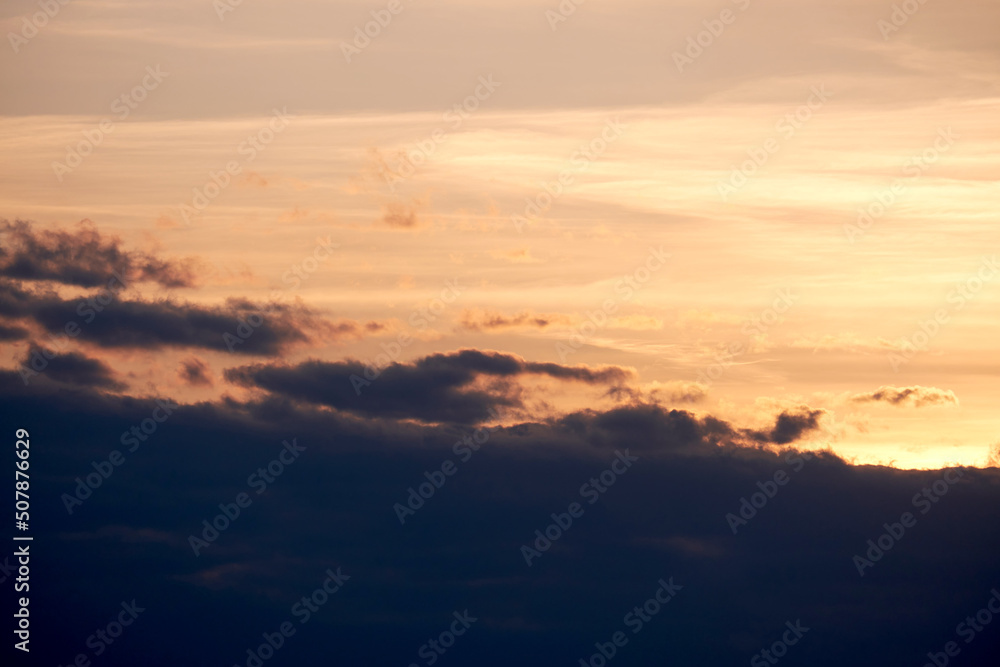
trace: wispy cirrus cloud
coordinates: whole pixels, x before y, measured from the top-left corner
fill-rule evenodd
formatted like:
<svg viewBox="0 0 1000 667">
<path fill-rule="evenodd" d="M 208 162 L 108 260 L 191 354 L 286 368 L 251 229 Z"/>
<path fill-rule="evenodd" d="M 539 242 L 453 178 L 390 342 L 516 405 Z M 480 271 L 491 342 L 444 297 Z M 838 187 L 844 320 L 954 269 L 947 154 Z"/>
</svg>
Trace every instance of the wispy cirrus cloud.
<svg viewBox="0 0 1000 667">
<path fill-rule="evenodd" d="M 513 314 L 506 314 L 496 311 L 480 309 L 464 309 L 461 314 L 459 321 L 460 326 L 470 331 L 490 331 L 514 329 L 544 329 L 559 325 L 571 325 L 575 320 L 568 315 L 552 313 L 536 313 L 525 311 Z"/>
</svg>

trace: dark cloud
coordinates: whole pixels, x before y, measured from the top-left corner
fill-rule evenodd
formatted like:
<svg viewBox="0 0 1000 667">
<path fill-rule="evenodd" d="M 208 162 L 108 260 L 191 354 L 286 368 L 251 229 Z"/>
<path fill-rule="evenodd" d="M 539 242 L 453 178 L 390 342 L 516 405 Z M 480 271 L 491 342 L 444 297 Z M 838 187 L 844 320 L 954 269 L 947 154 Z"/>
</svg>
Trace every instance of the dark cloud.
<svg viewBox="0 0 1000 667">
<path fill-rule="evenodd" d="M 608 449 L 625 448 L 654 452 L 691 453 L 699 452 L 706 453 L 726 443 L 734 442 L 737 437 L 736 431 L 724 422 L 710 416 L 700 418 L 687 411 L 664 408 L 658 405 L 646 404 L 612 409 L 604 412 L 588 411 L 571 414 L 558 420 L 557 425 L 578 434 L 586 434 L 587 440 Z"/>
<path fill-rule="evenodd" d="M 192 357 L 182 361 L 178 373 L 181 379 L 187 384 L 193 386 L 212 386 L 213 383 L 210 370 L 206 362 L 196 357 Z"/>
<path fill-rule="evenodd" d="M 924 514 L 912 499 L 942 480 L 942 472 L 848 465 L 837 457 L 741 446 L 743 431 L 706 417 L 648 406 L 581 413 L 550 422 L 514 424 L 497 430 L 464 462 L 453 448 L 475 430 L 342 415 L 274 395 L 247 403 L 231 400 L 180 406 L 69 516 L 59 499 L 120 446 L 119 435 L 154 415 L 157 401 L 39 383 L 25 388 L 16 374 L 0 371 L 0 399 L 39 449 L 32 466 L 34 538 L 46 546 L 31 561 L 44 576 L 32 588 L 32 623 L 47 630 L 45 642 L 31 648 L 39 661 L 62 665 L 87 649 L 83 640 L 108 623 L 124 599 L 147 609 L 102 656 L 107 665 L 246 664 L 246 650 L 289 619 L 297 631 L 267 664 L 313 664 L 320 655 L 347 666 L 423 663 L 418 648 L 447 628 L 453 612 L 467 609 L 479 620 L 443 657 L 453 664 L 500 665 L 578 664 L 621 629 L 629 639 L 613 660 L 624 667 L 670 662 L 711 665 L 745 664 L 780 638 L 787 620 L 811 628 L 786 659 L 818 667 L 925 663 L 927 654 L 956 639 L 955 624 L 984 607 L 1000 578 L 995 546 L 1000 540 L 1000 470 L 969 470 Z M 352 578 L 303 625 L 290 615 L 291 606 L 320 585 L 326 569 L 340 567 Z M 197 558 L 186 541 L 242 491 L 253 500 Z M 685 588 L 635 635 L 623 623 L 623 615 L 653 596 L 659 579 L 671 579 Z M 520 551 L 574 501 L 584 512 L 528 568 Z M 862 578 L 852 560 L 909 510 L 917 519 Z M 283 439 L 307 448 L 260 496 L 247 486 L 247 476 L 277 457 Z M 402 526 L 394 509 L 447 460 L 456 469 Z M 726 518 L 780 471 L 790 476 L 734 535 Z M 591 504 L 579 492 L 611 467 L 617 448 L 639 458 Z M 1000 636 L 989 626 L 961 648 L 963 664 L 986 665 L 1000 646 Z"/>
<path fill-rule="evenodd" d="M 383 326 L 377 323 L 363 324 L 347 320 L 331 322 L 309 309 L 297 304 L 259 304 L 241 299 L 230 299 L 220 306 L 207 306 L 169 300 L 145 301 L 123 299 L 121 288 L 106 289 L 78 299 L 66 300 L 49 291 L 29 291 L 11 282 L 0 282 L 0 315 L 32 319 L 53 335 L 65 335 L 68 324 L 78 326 L 77 337 L 102 347 L 158 349 L 163 347 L 198 348 L 247 355 L 276 356 L 293 344 L 309 342 L 315 334 L 332 341 L 344 338 L 358 338 L 377 331 Z"/>
<path fill-rule="evenodd" d="M 809 410 L 799 413 L 783 412 L 776 417 L 774 427 L 768 431 L 737 428 L 724 421 L 710 415 L 698 416 L 685 410 L 670 409 L 657 404 L 645 403 L 620 407 L 601 412 L 592 410 L 570 414 L 555 423 L 576 433 L 587 433 L 591 443 L 602 443 L 604 447 L 629 447 L 653 453 L 711 454 L 721 447 L 745 449 L 755 448 L 761 443 L 789 445 L 818 427 L 822 410 Z"/>
<path fill-rule="evenodd" d="M 50 230 L 35 230 L 30 222 L 0 220 L 0 235 L 3 239 L 3 245 L 0 249 L 0 276 L 27 281 L 50 281 L 84 287 L 99 287 L 107 285 L 117 275 L 120 281 L 155 282 L 165 287 L 191 287 L 194 283 L 191 263 L 162 260 L 146 253 L 124 250 L 116 237 L 104 238 L 88 220 L 81 224 L 76 231 Z"/>
<path fill-rule="evenodd" d="M 881 402 L 896 406 L 909 405 L 916 407 L 921 407 L 932 405 L 958 404 L 958 400 L 953 391 L 915 385 L 907 387 L 882 386 L 877 390 L 852 396 L 851 401 L 860 403 Z"/>
<path fill-rule="evenodd" d="M 25 289 L 19 283 L 0 277 L 0 315 L 8 317 L 30 316 L 33 302 L 39 298 L 53 298 L 53 292 L 31 292 Z"/>
<path fill-rule="evenodd" d="M 520 406 L 520 401 L 503 381 L 534 374 L 566 381 L 594 384 L 619 383 L 634 377 L 633 370 L 616 367 L 593 368 L 526 361 L 513 355 L 475 350 L 463 350 L 452 353 L 431 355 L 409 364 L 393 362 L 377 372 L 358 361 L 327 362 L 312 360 L 294 366 L 256 365 L 226 370 L 225 376 L 228 381 L 244 386 L 259 388 L 281 396 L 367 415 L 391 418 L 411 418 L 426 421 L 447 421 L 474 423 L 490 418 L 492 410 Z M 489 388 L 478 387 L 475 382 L 482 378 L 500 381 Z"/>
<path fill-rule="evenodd" d="M 0 323 L 0 341 L 8 341 L 21 340 L 27 338 L 29 334 L 28 330 L 19 326 Z"/>
<path fill-rule="evenodd" d="M 70 352 L 60 353 L 32 344 L 24 358 L 19 362 L 24 370 L 29 373 L 29 382 L 39 376 L 62 383 L 93 388 L 115 390 L 125 389 L 126 385 L 115 379 L 114 371 L 102 361 L 88 357 L 78 352 Z M 36 374 L 31 374 L 27 369 L 33 370 Z"/>
<path fill-rule="evenodd" d="M 225 306 L 213 307 L 165 301 L 155 302 L 115 301 L 99 312 L 93 313 L 92 321 L 84 325 L 85 337 L 104 347 L 156 348 L 165 347 L 190 347 L 255 355 L 278 355 L 289 345 L 310 340 L 307 333 L 313 318 L 310 312 L 291 305 L 273 304 L 263 307 L 241 300 L 227 302 Z M 58 331 L 68 319 L 72 319 L 78 311 L 65 301 L 36 312 L 36 319 L 51 331 Z M 252 316 L 263 313 L 259 326 L 251 324 Z"/>
<path fill-rule="evenodd" d="M 777 444 L 788 444 L 799 439 L 806 433 L 818 428 L 821 418 L 826 412 L 820 409 L 813 409 L 803 406 L 793 412 L 785 411 L 777 416 L 774 427 L 769 431 L 750 430 L 744 431 L 753 438 L 760 441 L 767 441 Z"/>
</svg>

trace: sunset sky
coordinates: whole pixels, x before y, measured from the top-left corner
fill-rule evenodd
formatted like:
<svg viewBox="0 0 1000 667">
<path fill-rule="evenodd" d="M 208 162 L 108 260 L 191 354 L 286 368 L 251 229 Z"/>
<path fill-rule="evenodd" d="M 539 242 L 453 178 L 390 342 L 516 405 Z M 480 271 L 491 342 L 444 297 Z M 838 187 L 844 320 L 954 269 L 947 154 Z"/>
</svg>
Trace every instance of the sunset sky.
<svg viewBox="0 0 1000 667">
<path fill-rule="evenodd" d="M 1000 447 L 996 378 L 1000 372 L 1000 243 L 997 236 L 1000 193 L 1000 4 L 983 0 L 664 0 L 466 0 L 48 0 L 12 0 L 0 9 L 6 44 L 0 64 L 0 335 L 5 405 L 35 423 L 9 423 L 51 441 L 51 463 L 38 444 L 38 513 L 51 513 L 52 540 L 124 540 L 129 549 L 151 543 L 163 581 L 236 595 L 281 596 L 287 582 L 245 583 L 256 571 L 297 570 L 313 557 L 252 555 L 254 537 L 208 568 L 191 555 L 186 535 L 284 438 L 310 439 L 316 458 L 281 490 L 325 506 L 321 470 L 355 462 L 361 496 L 400 496 L 447 453 L 456 434 L 495 426 L 498 471 L 530 466 L 530 477 L 569 479 L 616 447 L 646 450 L 673 476 L 675 455 L 714 482 L 722 541 L 735 540 L 719 517 L 775 469 L 786 448 L 819 454 L 832 472 L 810 490 L 821 507 L 850 473 L 880 504 L 854 503 L 873 526 L 839 537 L 852 586 L 851 551 L 909 506 L 909 489 L 961 465 L 995 509 Z M 181 406 L 155 437 L 158 458 L 123 466 L 118 488 L 72 513 L 60 497 L 152 409 L 155 398 Z M 500 487 L 492 477 L 465 489 L 513 534 L 528 536 L 567 494 Z M 660 548 L 715 560 L 728 548 L 698 533 L 645 536 Z M 513 610 L 490 626 L 500 633 L 551 627 L 535 610 Z M 358 633 L 409 622 L 408 611 L 368 605 Z M 731 632 L 718 660 L 749 660 L 757 648 L 748 629 Z M 753 468 L 743 482 L 700 461 L 724 454 Z M 339 505 L 321 518 L 365 534 L 364 518 Z M 998 536 L 995 518 L 961 549 L 970 560 Z M 274 499 L 275 525 L 313 525 Z M 955 614 L 942 614 L 941 642 L 908 648 L 916 660 L 945 641 Z M 548 663 L 572 665 L 603 630 Z M 222 665 L 239 660 L 238 641 L 211 654 Z M 1000 580 L 978 577 L 968 588 L 984 599 Z M 205 458 L 194 476 L 167 453 Z M 114 518 L 96 513 L 150 502 L 155 521 L 135 507 Z M 417 661 L 417 644 L 393 655 L 394 665 Z M 408 461 L 382 479 L 377 460 Z M 380 563 L 347 547 L 358 570 Z M 82 630 L 54 660 L 71 661 Z M 455 503 L 432 531 L 459 521 Z M 372 512 L 395 525 L 391 503 Z M 507 575 L 478 573 L 473 588 Z M 165 565 L 175 548 L 185 568 Z M 884 499 L 898 485 L 903 505 Z M 756 557 L 778 548 L 765 540 Z"/>
<path fill-rule="evenodd" d="M 635 369 L 636 389 L 693 384 L 715 363 L 725 370 L 691 407 L 750 423 L 765 421 L 783 407 L 808 406 L 825 412 L 814 442 L 859 462 L 922 468 L 950 464 L 983 465 L 1000 433 L 993 402 L 997 344 L 989 326 L 1000 297 L 993 281 L 972 282 L 969 299 L 949 296 L 994 255 L 1000 148 L 995 2 L 930 3 L 895 32 L 878 25 L 893 12 L 874 2 L 587 3 L 561 21 L 546 15 L 547 3 L 409 3 L 357 54 L 353 28 L 372 20 L 367 4 L 246 2 L 230 11 L 199 0 L 179 2 L 71 2 L 0 64 L 11 94 L 3 99 L 3 216 L 35 222 L 36 228 L 74 230 L 83 220 L 108 238 L 194 266 L 191 289 L 136 288 L 143 297 L 212 305 L 233 297 L 267 302 L 274 287 L 326 319 L 381 323 L 374 335 L 320 336 L 282 351 L 282 360 L 357 358 L 371 364 L 380 345 L 411 329 L 409 315 L 456 279 L 462 293 L 397 361 L 463 348 L 502 350 L 535 360 L 618 365 Z M 217 375 L 238 361 L 232 355 L 178 346 L 172 350 L 109 350 L 130 389 L 184 390 L 173 367 L 195 354 Z M 563 360 L 557 350 L 608 297 L 620 301 L 617 314 Z M 641 266 L 653 246 L 671 257 L 628 301 L 613 292 L 616 281 Z M 295 290 L 282 276 L 311 253 L 318 237 L 331 238 L 338 251 Z M 945 400 L 857 401 L 881 387 L 914 388 Z M 794 295 L 793 306 L 768 327 L 743 326 L 766 312 L 782 289 Z M 240 171 L 202 210 L 193 205 L 232 160 Z M 267 128 L 277 108 L 288 120 L 259 150 L 244 141 Z M 725 30 L 699 51 L 685 40 L 718 22 Z M 933 338 L 917 335 L 942 307 L 951 315 Z M 3 26 L 16 31 L 25 12 L 12 2 Z M 546 183 L 554 191 L 562 172 L 567 184 L 546 209 Z M 593 391 L 577 398 L 588 405 L 615 404 Z M 198 397 L 217 397 L 233 389 L 221 383 Z M 732 344 L 745 351 L 719 362 Z"/>
</svg>

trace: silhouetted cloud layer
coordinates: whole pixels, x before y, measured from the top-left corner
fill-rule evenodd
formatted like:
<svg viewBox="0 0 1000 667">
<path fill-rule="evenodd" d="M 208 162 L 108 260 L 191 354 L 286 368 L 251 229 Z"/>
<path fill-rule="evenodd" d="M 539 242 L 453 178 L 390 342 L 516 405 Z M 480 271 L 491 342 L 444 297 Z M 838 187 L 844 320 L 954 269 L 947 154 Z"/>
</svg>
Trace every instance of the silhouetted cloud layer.
<svg viewBox="0 0 1000 667">
<path fill-rule="evenodd" d="M 409 364 L 393 362 L 381 369 L 367 367 L 359 361 L 330 362 L 311 360 L 292 366 L 259 364 L 226 370 L 225 376 L 228 381 L 242 386 L 259 388 L 284 397 L 376 417 L 418 419 L 424 421 L 449 421 L 472 424 L 488 419 L 492 410 L 522 405 L 503 382 L 529 375 L 541 375 L 564 381 L 591 384 L 616 384 L 635 377 L 632 370 L 618 367 L 593 368 L 526 361 L 514 355 L 476 350 L 462 350 L 457 352 L 431 355 Z M 500 382 L 489 388 L 478 387 L 475 382 L 483 378 Z"/>
<path fill-rule="evenodd" d="M 376 322 L 361 323 L 350 320 L 331 321 L 303 306 L 293 303 L 258 304 L 244 299 L 230 299 L 220 306 L 208 306 L 170 300 L 146 301 L 123 298 L 124 291 L 116 286 L 79 299 L 64 299 L 51 292 L 31 291 L 10 281 L 0 281 L 0 315 L 34 321 L 52 335 L 64 334 L 68 324 L 74 323 L 80 328 L 77 334 L 82 339 L 102 347 L 156 349 L 167 347 L 192 348 L 231 352 L 244 355 L 276 356 L 294 344 L 307 342 L 315 335 L 322 334 L 325 340 L 361 337 L 379 332 L 385 326 Z"/>
<path fill-rule="evenodd" d="M 163 260 L 143 252 L 123 250 L 120 239 L 103 237 L 92 224 L 83 224 L 74 232 L 59 230 L 35 230 L 31 222 L 20 220 L 12 222 L 0 219 L 0 238 L 4 239 L 0 251 L 0 276 L 29 281 L 50 281 L 84 287 L 103 287 L 116 275 L 123 281 L 155 282 L 165 287 L 191 287 L 194 283 L 194 275 L 189 262 L 181 263 Z"/>
</svg>

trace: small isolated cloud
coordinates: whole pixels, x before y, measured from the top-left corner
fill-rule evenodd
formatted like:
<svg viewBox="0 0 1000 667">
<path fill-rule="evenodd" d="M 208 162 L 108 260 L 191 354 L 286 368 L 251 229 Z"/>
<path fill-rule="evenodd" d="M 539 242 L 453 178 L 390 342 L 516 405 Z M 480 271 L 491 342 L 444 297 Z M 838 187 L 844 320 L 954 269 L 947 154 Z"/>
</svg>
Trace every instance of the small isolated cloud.
<svg viewBox="0 0 1000 667">
<path fill-rule="evenodd" d="M 240 186 L 245 187 L 250 187 L 263 189 L 268 187 L 268 181 L 258 173 L 250 171 L 252 172 L 246 172 L 239 181 Z"/>
<path fill-rule="evenodd" d="M 494 259 L 499 259 L 518 264 L 523 263 L 536 263 L 541 261 L 531 255 L 530 249 L 526 247 L 507 250 L 499 250 L 491 251 L 490 254 Z"/>
<path fill-rule="evenodd" d="M 154 224 L 158 229 L 176 229 L 182 227 L 181 223 L 171 216 L 165 214 L 158 217 Z"/>
<path fill-rule="evenodd" d="M 566 315 L 558 314 L 538 314 L 527 311 L 511 315 L 502 314 L 498 312 L 474 309 L 467 309 L 462 312 L 459 325 L 466 329 L 474 331 L 487 331 L 511 329 L 543 329 L 556 325 L 570 325 L 573 319 Z"/>
<path fill-rule="evenodd" d="M 414 228 L 419 224 L 415 205 L 408 205 L 394 202 L 383 206 L 381 222 L 393 228 Z"/>
<path fill-rule="evenodd" d="M 196 357 L 192 357 L 182 361 L 178 373 L 181 379 L 187 384 L 191 386 L 213 386 L 213 382 L 210 370 L 206 362 Z"/>
<path fill-rule="evenodd" d="M 347 339 L 358 340 L 371 336 L 388 333 L 390 327 L 386 323 L 375 321 L 370 321 L 363 323 L 354 320 L 346 319 L 337 321 L 328 321 L 322 320 L 316 321 L 311 325 L 328 340 L 338 341 Z"/>
<path fill-rule="evenodd" d="M 279 218 L 279 222 L 284 223 L 288 223 L 297 222 L 308 217 L 309 215 L 309 210 L 305 209 L 301 209 L 297 204 L 292 210 L 284 213 Z"/>
<path fill-rule="evenodd" d="M 959 401 L 953 391 L 915 385 L 910 387 L 903 387 L 883 386 L 872 392 L 858 394 L 851 397 L 851 401 L 861 403 L 881 402 L 896 406 L 903 406 L 922 407 L 932 405 L 958 405 Z"/>
</svg>

